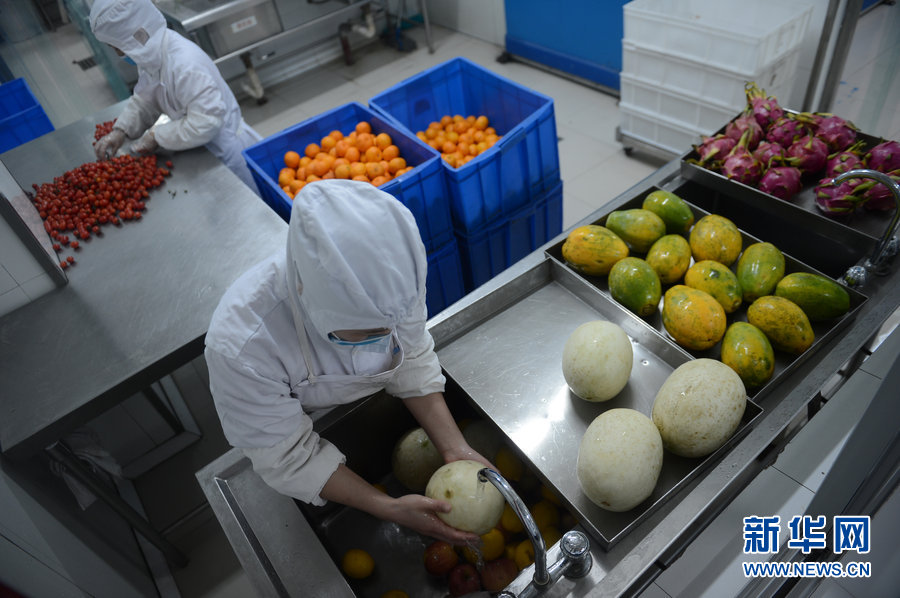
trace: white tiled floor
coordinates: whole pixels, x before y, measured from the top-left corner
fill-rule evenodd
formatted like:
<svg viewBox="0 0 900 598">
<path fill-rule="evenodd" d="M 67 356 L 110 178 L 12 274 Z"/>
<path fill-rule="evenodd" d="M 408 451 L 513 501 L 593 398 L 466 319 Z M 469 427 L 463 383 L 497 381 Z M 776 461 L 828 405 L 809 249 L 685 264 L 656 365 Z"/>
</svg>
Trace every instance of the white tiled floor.
<svg viewBox="0 0 900 598">
<path fill-rule="evenodd" d="M 241 101 L 245 119 L 265 137 L 348 101 L 366 103 L 372 96 L 418 72 L 456 56 L 464 56 L 497 73 L 554 98 L 564 192 L 563 225 L 566 229 L 654 171 L 662 163 L 636 153 L 628 158 L 613 135 L 619 119 L 615 98 L 521 63 L 498 63 L 495 59 L 503 49 L 465 35 L 435 27 L 435 54 L 428 53 L 421 30 L 409 31 L 420 47 L 407 55 L 377 44 L 357 53 L 357 62 L 349 67 L 339 60 L 267 89 L 268 103 L 259 107 L 252 98 Z M 862 20 L 833 111 L 851 119 L 863 130 L 878 130 L 895 139 L 900 138 L 900 79 L 897 75 L 899 6 L 880 6 Z M 18 54 L 4 57 L 14 73 L 35 82 L 40 100 L 58 128 L 117 100 L 104 85 L 98 69 L 83 71 L 68 64 L 91 53 L 71 24 L 54 33 L 17 45 Z M 174 534 L 173 541 L 192 558 L 190 566 L 173 572 L 182 595 L 189 598 L 221 598 L 244 597 L 254 595 L 216 520 L 208 512 Z M 707 545 L 698 544 L 695 556 L 681 559 L 690 575 L 664 574 L 643 596 L 727 595 L 735 589 L 733 580 L 710 562 L 720 562 L 715 545 L 733 550 L 738 545 L 731 536 L 740 528 L 726 525 L 708 531 L 716 540 Z M 194 509 L 199 501 L 193 473 L 207 463 L 186 452 L 138 486 L 152 521 L 162 521 L 161 529 Z M 761 497 L 767 497 L 772 511 L 798 512 L 800 502 L 813 494 L 820 466 L 800 460 L 791 465 L 787 460 L 768 470 L 726 512 L 734 516 L 760 506 Z M 191 485 L 192 494 L 173 505 L 166 497 L 170 483 Z M 845 413 L 830 420 L 836 436 L 848 431 L 839 424 L 851 421 Z M 204 417 L 215 418 L 208 401 L 193 414 L 203 426 Z M 215 452 L 222 440 L 214 434 L 202 450 Z M 698 587 L 697 574 L 706 567 L 708 587 Z M 877 87 L 878 93 L 865 93 L 869 86 Z M 783 488 L 782 494 L 773 493 L 771 488 Z"/>
</svg>

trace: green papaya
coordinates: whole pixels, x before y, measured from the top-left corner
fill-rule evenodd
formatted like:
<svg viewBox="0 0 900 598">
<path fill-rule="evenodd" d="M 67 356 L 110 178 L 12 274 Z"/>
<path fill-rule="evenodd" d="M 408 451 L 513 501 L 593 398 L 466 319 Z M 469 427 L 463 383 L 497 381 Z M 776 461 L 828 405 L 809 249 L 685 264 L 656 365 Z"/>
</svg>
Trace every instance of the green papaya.
<svg viewBox="0 0 900 598">
<path fill-rule="evenodd" d="M 781 279 L 775 289 L 775 295 L 789 299 L 800 307 L 811 321 L 820 321 L 840 317 L 847 313 L 850 307 L 850 295 L 840 284 L 819 274 L 803 272 L 794 272 Z"/>
<path fill-rule="evenodd" d="M 784 277 L 785 269 L 785 258 L 781 251 L 771 243 L 762 242 L 749 245 L 743 252 L 737 264 L 736 274 L 741 287 L 744 301 L 751 303 L 760 297 L 773 294 L 777 283 Z"/>
<path fill-rule="evenodd" d="M 663 190 L 655 190 L 648 194 L 643 201 L 641 208 L 654 212 L 664 221 L 667 234 L 677 234 L 682 235 L 687 234 L 694 222 L 694 215 L 689 205 L 676 194 Z"/>
<path fill-rule="evenodd" d="M 605 226 L 619 236 L 629 246 L 631 250 L 640 253 L 646 253 L 652 245 L 656 241 L 666 233 L 666 226 L 662 219 L 654 213 L 648 210 L 637 208 L 633 209 L 612 211 L 607 217 Z"/>
<path fill-rule="evenodd" d="M 609 272 L 608 281 L 610 293 L 615 300 L 640 317 L 648 317 L 656 312 L 661 298 L 661 285 L 658 275 L 654 270 L 645 260 L 634 257 L 626 257 L 616 263 Z"/>
</svg>

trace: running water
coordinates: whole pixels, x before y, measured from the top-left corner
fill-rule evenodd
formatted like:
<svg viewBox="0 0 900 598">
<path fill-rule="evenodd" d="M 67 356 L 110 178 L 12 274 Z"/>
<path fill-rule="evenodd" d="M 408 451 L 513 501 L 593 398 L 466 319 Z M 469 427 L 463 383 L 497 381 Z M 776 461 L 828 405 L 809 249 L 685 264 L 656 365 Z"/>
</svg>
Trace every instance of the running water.
<svg viewBox="0 0 900 598">
<path fill-rule="evenodd" d="M 478 571 L 482 570 L 484 566 L 484 562 L 483 555 L 480 549 L 480 542 L 471 541 L 467 541 L 465 544 L 466 548 L 469 549 L 475 558 L 475 562 L 473 563 Z"/>
</svg>

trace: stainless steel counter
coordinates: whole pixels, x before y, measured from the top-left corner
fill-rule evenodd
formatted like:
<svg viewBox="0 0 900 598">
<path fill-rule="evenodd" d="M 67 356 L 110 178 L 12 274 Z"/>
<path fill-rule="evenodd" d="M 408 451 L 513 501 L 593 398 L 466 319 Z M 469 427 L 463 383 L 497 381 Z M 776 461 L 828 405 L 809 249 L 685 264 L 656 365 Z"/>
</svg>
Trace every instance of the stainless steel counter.
<svg viewBox="0 0 900 598">
<path fill-rule="evenodd" d="M 760 401 L 763 411 L 750 431 L 704 472 L 683 486 L 674 497 L 632 528 L 609 551 L 592 542 L 593 567 L 587 577 L 576 581 L 562 579 L 546 596 L 613 596 L 637 594 L 662 572 L 764 467 L 768 466 L 795 433 L 808 421 L 808 409 L 819 401 L 818 393 L 833 380 L 834 373 L 856 358 L 900 303 L 900 277 L 895 274 L 872 279 L 863 291 L 868 298 L 850 325 L 837 332 L 809 359 L 799 365 Z M 546 260 L 544 250 L 565 238 L 567 231 L 428 321 L 439 353 L 451 366 L 453 378 L 479 408 L 512 437 L 532 465 L 544 457 L 530 449 L 528 416 L 511 394 L 522 391 L 529 377 L 559 347 L 527 333 L 545 326 L 534 324 L 521 314 L 504 325 L 522 330 L 518 347 L 521 357 L 515 364 L 514 356 L 493 357 L 491 350 L 476 346 L 482 326 L 521 297 L 511 297 L 509 288 Z M 231 451 L 196 474 L 256 589 L 263 595 L 304 595 L 305 584 L 318 583 L 330 589 L 323 596 L 354 596 L 332 561 L 318 559 L 315 566 L 299 566 L 300 561 L 285 565 L 283 555 L 304 553 L 321 542 L 312 530 L 304 534 L 302 518 L 291 500 L 268 489 L 237 451 Z M 651 185 L 673 190 L 683 183 L 677 159 L 615 198 L 579 224 L 590 222 L 624 204 Z M 258 524 L 259 513 L 285 513 L 294 535 L 272 534 L 271 525 Z M 532 400 L 551 403 L 557 399 L 558 384 L 534 379 Z M 528 583 L 533 571 L 525 569 L 509 589 L 518 590 Z M 462 340 L 479 360 L 468 359 Z M 548 559 L 552 562 L 559 549 L 554 546 Z M 508 382 L 519 379 L 511 392 Z M 556 435 L 555 428 L 543 431 Z M 509 351 L 508 345 L 495 350 Z"/>
<path fill-rule="evenodd" d="M 287 225 L 228 169 L 204 148 L 174 153 L 172 174 L 161 187 L 152 190 L 143 219 L 103 228 L 102 236 L 83 242 L 75 265 L 68 270 L 69 283 L 0 318 L 0 447 L 5 455 L 14 459 L 38 452 L 69 430 L 84 423 L 199 354 L 211 315 L 225 289 L 246 269 L 273 251 L 283 249 Z M 48 182 L 65 171 L 95 159 L 91 146 L 95 125 L 118 116 L 123 105 L 118 104 L 5 153 L 0 158 L 23 189 L 31 190 L 32 183 Z"/>
</svg>

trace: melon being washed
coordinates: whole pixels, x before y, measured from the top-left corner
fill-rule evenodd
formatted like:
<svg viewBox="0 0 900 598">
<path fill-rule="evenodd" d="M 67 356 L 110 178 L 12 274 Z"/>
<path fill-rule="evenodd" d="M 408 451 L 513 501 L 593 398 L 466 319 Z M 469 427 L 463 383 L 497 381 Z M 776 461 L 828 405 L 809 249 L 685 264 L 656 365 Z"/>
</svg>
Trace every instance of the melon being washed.
<svg viewBox="0 0 900 598">
<path fill-rule="evenodd" d="M 572 392 L 582 399 L 597 402 L 612 399 L 626 386 L 631 373 L 633 362 L 633 349 L 627 334 L 617 325 L 607 321 L 598 320 L 585 323 L 576 328 L 567 340 L 563 348 L 562 363 L 563 375 Z"/>
<path fill-rule="evenodd" d="M 408 431 L 395 444 L 392 454 L 392 472 L 399 482 L 414 492 L 422 492 L 431 476 L 440 466 L 444 464 L 444 460 L 422 427 L 418 427 Z"/>
<path fill-rule="evenodd" d="M 438 517 L 454 528 L 482 535 L 494 528 L 498 523 L 503 513 L 505 502 L 503 497 L 491 482 L 479 480 L 478 472 L 486 466 L 482 463 L 470 460 L 460 460 L 445 464 L 436 471 L 428 482 L 424 494 L 430 498 L 444 500 L 451 504 L 451 511 L 447 513 L 437 512 Z"/>
</svg>

